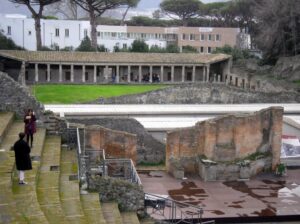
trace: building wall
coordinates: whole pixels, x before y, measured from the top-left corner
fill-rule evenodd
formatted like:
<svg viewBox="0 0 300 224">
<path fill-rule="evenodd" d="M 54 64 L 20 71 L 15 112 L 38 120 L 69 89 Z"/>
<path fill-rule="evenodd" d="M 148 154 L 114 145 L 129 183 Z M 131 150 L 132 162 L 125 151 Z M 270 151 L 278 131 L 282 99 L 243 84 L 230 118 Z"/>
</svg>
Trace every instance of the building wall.
<svg viewBox="0 0 300 224">
<path fill-rule="evenodd" d="M 121 48 L 126 48 L 130 47 L 133 41 L 137 39 L 141 39 L 145 40 L 149 47 L 154 46 L 166 47 L 168 43 L 178 44 L 180 48 L 189 45 L 194 47 L 200 51 L 200 47 L 204 47 L 204 53 L 206 53 L 209 46 L 212 50 L 216 47 L 221 47 L 227 44 L 234 47 L 237 43 L 237 36 L 239 33 L 239 29 L 235 28 L 222 28 L 178 27 L 171 27 L 167 28 L 161 27 L 124 26 L 117 26 L 97 25 L 97 39 L 98 45 L 103 45 L 110 51 L 114 51 L 114 46 L 118 46 Z M 90 25 L 89 21 L 63 20 L 41 20 L 41 25 L 42 45 L 47 47 L 56 46 L 60 49 L 71 46 L 76 49 L 87 34 L 90 38 Z M 28 50 L 36 50 L 36 41 L 34 23 L 33 19 L 20 16 L 16 17 L 11 17 L 7 15 L 0 14 L 0 27 L 6 36 L 14 40 L 16 44 Z M 220 40 L 208 40 L 208 35 L 213 35 L 215 38 L 217 34 L 220 35 Z M 190 34 L 195 35 L 195 40 L 190 40 Z M 205 34 L 205 40 L 201 40 L 201 34 Z M 183 34 L 185 34 L 187 38 L 186 40 L 181 39 Z M 10 27 L 10 33 L 8 33 L 8 27 Z"/>
<path fill-rule="evenodd" d="M 104 149 L 107 158 L 130 158 L 135 164 L 137 159 L 137 139 L 136 135 L 125 132 L 108 129 L 103 127 L 93 125 L 95 126 L 87 126 L 85 129 L 85 145 L 86 149 L 100 150 Z"/>
<path fill-rule="evenodd" d="M 197 160 L 198 156 L 203 156 L 211 160 L 222 163 L 226 163 L 245 158 L 247 156 L 257 152 L 270 152 L 272 155 L 272 168 L 275 169 L 279 162 L 280 158 L 283 115 L 283 108 L 279 107 L 272 107 L 252 114 L 228 115 L 212 119 L 197 123 L 194 127 L 190 128 L 180 129 L 167 133 L 166 158 L 167 171 L 173 169 L 169 161 L 176 161 L 184 168 L 185 172 L 194 173 L 198 173 Z M 189 160 L 189 163 L 185 163 L 184 160 Z"/>
</svg>

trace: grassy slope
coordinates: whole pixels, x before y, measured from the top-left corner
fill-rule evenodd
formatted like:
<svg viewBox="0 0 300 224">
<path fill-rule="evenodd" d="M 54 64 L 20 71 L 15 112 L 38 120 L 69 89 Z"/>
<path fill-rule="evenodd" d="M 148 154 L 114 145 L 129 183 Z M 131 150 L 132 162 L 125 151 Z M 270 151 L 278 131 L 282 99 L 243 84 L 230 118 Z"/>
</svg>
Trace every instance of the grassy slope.
<svg viewBox="0 0 300 224">
<path fill-rule="evenodd" d="M 155 85 L 150 85 L 36 85 L 32 87 L 32 91 L 39 101 L 45 104 L 67 104 L 82 103 L 92 101 L 97 99 L 101 97 L 106 98 L 124 95 L 134 94 L 141 93 L 167 87 L 163 85 Z"/>
</svg>

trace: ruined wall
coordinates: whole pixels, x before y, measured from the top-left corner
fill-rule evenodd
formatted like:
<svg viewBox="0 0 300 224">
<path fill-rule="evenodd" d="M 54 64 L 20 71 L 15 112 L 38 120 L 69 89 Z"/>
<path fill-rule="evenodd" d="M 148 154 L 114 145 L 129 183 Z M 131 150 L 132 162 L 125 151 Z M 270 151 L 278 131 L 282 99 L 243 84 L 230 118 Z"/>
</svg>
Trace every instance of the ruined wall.
<svg viewBox="0 0 300 224">
<path fill-rule="evenodd" d="M 85 144 L 86 150 L 91 149 L 98 150 L 105 149 L 105 153 L 107 158 L 128 158 L 132 159 L 134 163 L 136 163 L 137 157 L 136 147 L 137 145 L 137 139 L 136 135 L 124 132 L 118 131 L 113 130 L 93 125 L 95 126 L 87 126 L 85 129 Z"/>
<path fill-rule="evenodd" d="M 19 118 L 23 118 L 24 114 L 24 113 L 27 109 L 32 108 L 35 112 L 37 116 L 37 119 L 42 120 L 44 108 L 42 104 L 41 104 L 30 94 L 29 89 L 25 86 L 20 85 L 19 83 L 14 80 L 5 73 L 0 72 L 0 111 L 11 111 L 16 113 L 16 114 Z"/>
<path fill-rule="evenodd" d="M 283 116 L 283 108 L 279 107 L 273 107 L 249 114 L 227 115 L 197 123 L 193 128 L 178 129 L 167 134 L 166 159 L 167 170 L 171 171 L 174 163 L 179 163 L 186 173 L 198 173 L 198 165 L 201 158 L 207 158 L 218 163 L 228 163 L 245 158 L 250 155 L 258 152 L 263 154 L 269 152 L 272 156 L 272 168 L 275 169 L 280 159 L 281 140 Z"/>
</svg>

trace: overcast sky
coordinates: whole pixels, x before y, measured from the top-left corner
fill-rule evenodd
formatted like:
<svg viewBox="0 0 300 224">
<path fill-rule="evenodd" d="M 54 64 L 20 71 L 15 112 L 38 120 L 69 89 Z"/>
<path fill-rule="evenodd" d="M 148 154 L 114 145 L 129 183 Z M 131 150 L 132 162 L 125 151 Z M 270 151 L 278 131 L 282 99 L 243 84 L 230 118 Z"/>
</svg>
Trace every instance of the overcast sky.
<svg viewBox="0 0 300 224">
<path fill-rule="evenodd" d="M 7 0 L 0 0 L 0 13 L 10 14 L 12 13 L 16 13 L 30 15 L 30 13 L 26 7 L 22 6 L 16 5 L 12 3 Z M 138 6 L 138 9 L 141 10 L 150 10 L 154 8 L 158 8 L 160 3 L 163 0 L 141 0 Z M 224 0 L 202 0 L 202 2 L 207 3 L 207 2 L 226 1 Z"/>
</svg>

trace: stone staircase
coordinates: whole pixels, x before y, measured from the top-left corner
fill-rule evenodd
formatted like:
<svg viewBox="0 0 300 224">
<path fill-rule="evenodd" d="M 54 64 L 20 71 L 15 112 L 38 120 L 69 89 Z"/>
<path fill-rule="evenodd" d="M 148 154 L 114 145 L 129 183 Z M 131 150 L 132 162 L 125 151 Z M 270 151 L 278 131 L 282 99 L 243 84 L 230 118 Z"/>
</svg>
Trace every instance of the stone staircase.
<svg viewBox="0 0 300 224">
<path fill-rule="evenodd" d="M 34 137 L 34 143 L 31 151 L 32 163 L 33 169 L 25 172 L 25 180 L 29 185 L 18 185 L 18 174 L 14 166 L 14 152 L 10 150 L 15 142 L 18 138 L 18 133 L 24 130 L 24 125 L 22 121 L 15 120 L 13 113 L 0 113 L 0 223 L 13 223 L 17 224 L 34 223 L 45 223 L 54 224 L 63 223 L 120 224 L 140 224 L 139 220 L 134 212 L 128 212 L 120 213 L 117 203 L 113 202 L 107 203 L 99 203 L 99 195 L 95 193 L 80 194 L 78 178 L 77 179 L 78 170 L 77 155 L 75 150 L 70 150 L 61 147 L 61 136 L 46 135 L 46 130 L 39 127 Z"/>
</svg>

